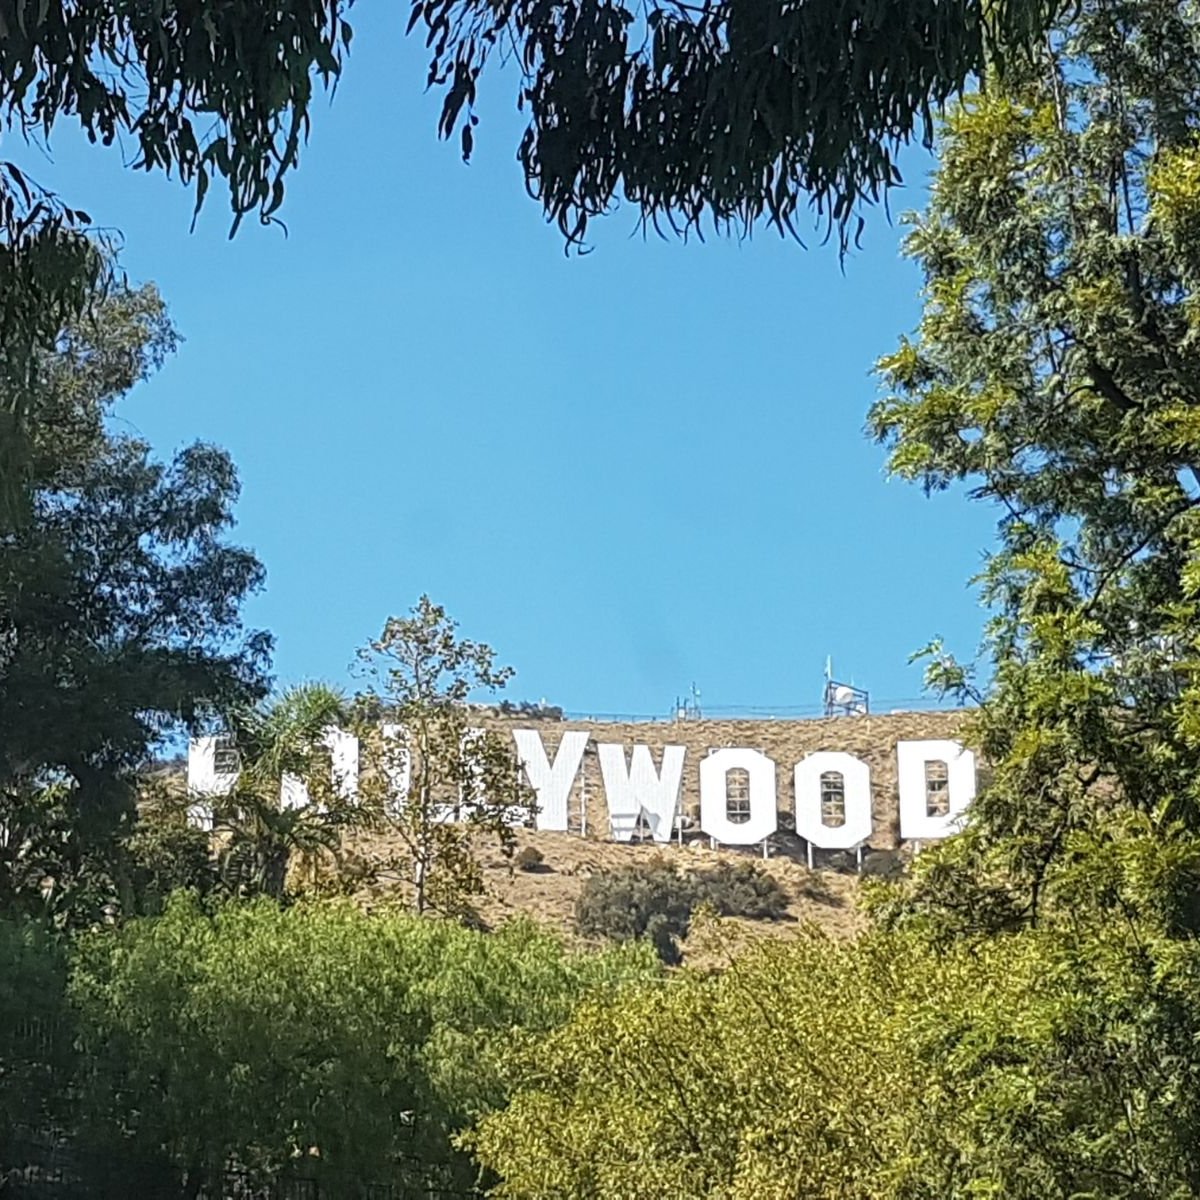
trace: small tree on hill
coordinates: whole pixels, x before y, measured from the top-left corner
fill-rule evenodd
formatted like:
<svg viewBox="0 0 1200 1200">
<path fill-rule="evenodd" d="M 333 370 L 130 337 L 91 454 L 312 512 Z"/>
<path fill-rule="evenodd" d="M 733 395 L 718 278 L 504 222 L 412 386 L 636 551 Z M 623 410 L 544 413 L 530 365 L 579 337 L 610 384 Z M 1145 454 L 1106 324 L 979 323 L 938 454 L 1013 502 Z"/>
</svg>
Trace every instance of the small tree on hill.
<svg viewBox="0 0 1200 1200">
<path fill-rule="evenodd" d="M 496 665 L 491 647 L 458 637 L 456 622 L 424 595 L 408 616 L 388 618 L 381 635 L 358 653 L 372 686 L 359 700 L 366 765 L 362 786 L 364 804 L 373 811 L 378 826 L 399 844 L 398 865 L 411 869 L 414 910 L 462 913 L 468 898 L 482 891 L 482 878 L 475 850 L 479 836 L 494 837 L 507 857 L 515 848 L 514 826 L 525 823 L 534 811 L 532 790 L 522 780 L 518 760 L 505 738 L 474 726 L 469 697 L 479 689 L 494 691 L 504 687 L 514 671 Z"/>
</svg>

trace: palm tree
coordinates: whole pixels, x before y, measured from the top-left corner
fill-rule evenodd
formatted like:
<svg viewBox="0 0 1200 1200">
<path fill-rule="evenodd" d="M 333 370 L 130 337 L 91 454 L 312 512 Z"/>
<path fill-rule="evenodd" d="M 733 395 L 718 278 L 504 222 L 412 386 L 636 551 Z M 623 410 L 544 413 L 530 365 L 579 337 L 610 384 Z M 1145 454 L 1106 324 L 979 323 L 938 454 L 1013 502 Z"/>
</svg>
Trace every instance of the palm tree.
<svg viewBox="0 0 1200 1200">
<path fill-rule="evenodd" d="M 263 894 L 283 899 L 288 867 L 294 855 L 312 858 L 322 850 L 336 846 L 338 826 L 345 821 L 346 809 L 333 782 L 327 743 L 329 731 L 338 726 L 347 711 L 344 694 L 324 684 L 311 683 L 289 688 L 262 704 L 231 714 L 230 731 L 240 759 L 240 775 L 213 827 L 226 836 L 218 857 L 219 870 L 225 885 L 243 894 Z M 281 797 L 286 786 L 293 800 L 303 798 L 285 807 Z"/>
</svg>

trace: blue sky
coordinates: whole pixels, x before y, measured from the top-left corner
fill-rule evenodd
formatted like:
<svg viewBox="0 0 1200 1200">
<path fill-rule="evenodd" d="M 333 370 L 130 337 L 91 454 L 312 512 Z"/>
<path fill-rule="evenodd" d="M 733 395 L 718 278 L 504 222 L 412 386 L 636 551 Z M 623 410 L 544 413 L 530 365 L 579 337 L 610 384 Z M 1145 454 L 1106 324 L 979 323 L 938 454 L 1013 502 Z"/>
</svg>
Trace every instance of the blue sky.
<svg viewBox="0 0 1200 1200">
<path fill-rule="evenodd" d="M 665 242 L 641 237 L 629 208 L 595 227 L 590 256 L 570 258 L 527 195 L 513 155 L 520 129 L 507 79 L 485 85 L 473 164 L 435 137 L 437 98 L 425 93 L 421 42 L 402 38 L 404 6 L 358 5 L 353 53 L 332 107 L 323 105 L 282 212 L 290 233 L 247 225 L 232 242 L 216 186 L 196 232 L 190 234 L 191 197 L 175 183 L 122 169 L 120 152 L 89 146 L 65 127 L 56 133 L 49 162 L 32 149 L 19 156 L 35 177 L 123 234 L 126 271 L 159 285 L 186 340 L 175 359 L 124 403 L 117 416 L 165 453 L 199 437 L 230 449 L 244 481 L 237 535 L 268 567 L 268 589 L 248 606 L 248 620 L 276 632 L 279 681 L 324 678 L 346 683 L 353 650 L 426 591 L 518 670 L 509 694 L 594 713 L 661 714 L 695 680 L 707 707 L 817 705 L 826 655 L 886 709 L 920 696 L 920 674 L 907 655 L 937 633 L 968 654 L 977 644 L 983 615 L 967 583 L 992 537 L 993 515 L 957 494 L 926 500 L 917 488 L 884 479 L 882 451 L 862 436 L 865 411 L 876 393 L 869 366 L 918 320 L 917 271 L 898 257 L 898 232 L 876 213 L 860 250 L 840 268 L 833 248 L 802 249 L 762 230 L 750 241 Z M 914 153 L 897 209 L 918 205 L 925 159 Z"/>
</svg>

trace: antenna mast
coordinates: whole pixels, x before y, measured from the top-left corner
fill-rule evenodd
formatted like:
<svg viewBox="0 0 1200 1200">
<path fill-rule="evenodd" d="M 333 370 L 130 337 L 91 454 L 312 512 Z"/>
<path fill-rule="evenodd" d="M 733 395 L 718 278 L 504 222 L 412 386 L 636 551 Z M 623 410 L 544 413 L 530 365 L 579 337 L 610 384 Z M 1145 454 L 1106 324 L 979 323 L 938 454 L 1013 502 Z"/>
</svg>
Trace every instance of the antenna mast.
<svg viewBox="0 0 1200 1200">
<path fill-rule="evenodd" d="M 692 682 L 688 696 L 684 698 L 677 697 L 675 703 L 675 714 L 677 720 L 699 720 L 703 717 L 700 705 L 701 693 L 695 682 Z"/>
<path fill-rule="evenodd" d="M 828 655 L 826 665 L 823 704 L 825 716 L 863 716 L 869 714 L 869 694 L 865 689 L 857 688 L 853 684 L 840 682 L 833 678 L 832 658 Z"/>
</svg>

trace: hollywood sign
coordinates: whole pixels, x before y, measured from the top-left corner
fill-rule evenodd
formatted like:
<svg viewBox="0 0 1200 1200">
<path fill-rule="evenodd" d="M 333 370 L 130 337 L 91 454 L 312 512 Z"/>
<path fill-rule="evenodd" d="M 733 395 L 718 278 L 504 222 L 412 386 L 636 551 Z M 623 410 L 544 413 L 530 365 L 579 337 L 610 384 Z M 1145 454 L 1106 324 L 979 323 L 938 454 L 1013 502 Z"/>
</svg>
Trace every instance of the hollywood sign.
<svg viewBox="0 0 1200 1200">
<path fill-rule="evenodd" d="M 764 841 L 778 830 L 779 774 L 776 762 L 759 750 L 741 746 L 708 750 L 698 761 L 699 829 L 719 844 L 750 845 Z M 666 843 L 680 826 L 680 797 L 687 756 L 686 746 L 666 744 L 657 768 L 649 745 L 598 742 L 596 746 L 612 840 L 629 841 L 642 821 L 655 841 Z M 956 741 L 928 739 L 895 743 L 900 839 L 917 841 L 941 839 L 958 830 L 976 789 L 976 756 Z M 854 849 L 868 840 L 873 832 L 871 771 L 867 762 L 845 751 L 819 751 L 806 754 L 793 768 L 795 831 L 812 846 L 824 849 Z M 568 831 L 569 802 L 592 736 L 584 730 L 565 730 L 552 760 L 537 729 L 512 729 L 516 755 L 536 796 L 535 824 L 538 830 Z M 189 746 L 188 784 L 197 799 L 228 793 L 236 780 L 236 764 L 222 763 L 216 738 L 199 738 Z M 341 730 L 330 730 L 325 739 L 331 754 L 335 785 L 347 796 L 356 792 L 359 766 L 358 738 Z M 837 824 L 825 823 L 821 793 L 833 781 L 842 800 L 843 819 Z M 281 790 L 281 804 L 289 808 L 309 801 L 303 781 L 285 776 Z M 744 792 L 736 817 L 730 813 L 730 775 L 738 771 Z M 398 794 L 407 790 L 409 774 L 406 756 L 401 756 L 401 766 L 391 777 Z M 938 764 L 939 793 L 931 804 L 929 764 Z M 384 734 L 401 738 L 402 730 L 390 725 Z"/>
</svg>

